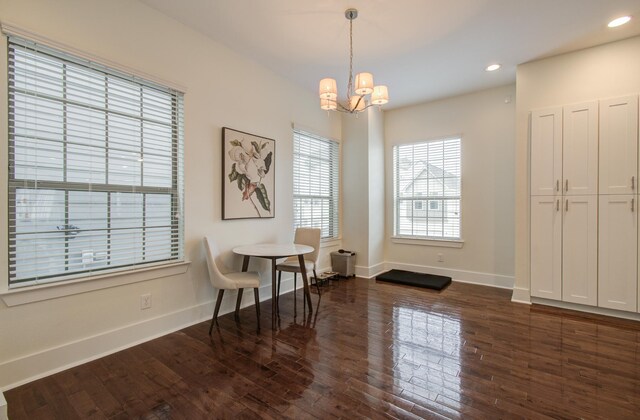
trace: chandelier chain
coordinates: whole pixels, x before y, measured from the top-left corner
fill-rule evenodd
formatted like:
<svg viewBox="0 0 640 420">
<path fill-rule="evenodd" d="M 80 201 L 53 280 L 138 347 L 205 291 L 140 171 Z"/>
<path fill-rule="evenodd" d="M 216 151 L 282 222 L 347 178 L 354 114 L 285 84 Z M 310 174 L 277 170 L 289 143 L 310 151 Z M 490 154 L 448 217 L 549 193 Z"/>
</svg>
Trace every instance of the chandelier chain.
<svg viewBox="0 0 640 420">
<path fill-rule="evenodd" d="M 349 77 L 347 95 L 347 104 L 350 104 L 351 94 L 353 90 L 353 29 L 352 31 L 353 23 L 353 19 L 349 19 L 349 24 L 350 26 L 349 30 L 350 40 L 350 51 L 349 62 L 350 60 L 349 69 Z"/>
</svg>

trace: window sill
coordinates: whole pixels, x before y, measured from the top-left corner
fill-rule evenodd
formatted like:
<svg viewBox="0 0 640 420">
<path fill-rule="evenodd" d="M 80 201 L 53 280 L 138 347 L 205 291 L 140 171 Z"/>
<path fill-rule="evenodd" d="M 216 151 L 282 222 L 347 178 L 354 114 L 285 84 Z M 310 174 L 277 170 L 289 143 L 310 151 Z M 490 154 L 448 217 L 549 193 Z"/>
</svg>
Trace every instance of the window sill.
<svg viewBox="0 0 640 420">
<path fill-rule="evenodd" d="M 103 289 L 135 283 L 153 279 L 183 274 L 187 271 L 190 265 L 189 261 L 175 263 L 149 267 L 130 271 L 123 271 L 77 280 L 33 286 L 10 290 L 0 291 L 0 297 L 8 307 L 53 299 Z"/>
<path fill-rule="evenodd" d="M 325 239 L 321 240 L 320 248 L 327 248 L 331 247 L 340 246 L 342 242 L 342 240 L 339 236 L 338 238 L 333 238 Z"/>
<path fill-rule="evenodd" d="M 393 243 L 414 245 L 425 246 L 440 247 L 453 248 L 462 248 L 464 244 L 464 240 L 442 239 L 427 239 L 412 237 L 394 236 L 390 238 Z"/>
</svg>

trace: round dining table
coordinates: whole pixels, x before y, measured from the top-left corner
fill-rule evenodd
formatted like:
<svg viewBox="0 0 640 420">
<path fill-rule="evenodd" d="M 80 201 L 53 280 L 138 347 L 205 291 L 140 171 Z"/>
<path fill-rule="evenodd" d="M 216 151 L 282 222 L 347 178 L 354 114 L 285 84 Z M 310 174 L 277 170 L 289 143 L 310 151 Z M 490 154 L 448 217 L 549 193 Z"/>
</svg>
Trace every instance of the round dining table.
<svg viewBox="0 0 640 420">
<path fill-rule="evenodd" d="M 272 328 L 275 329 L 278 314 L 277 301 L 276 270 L 277 260 L 283 258 L 293 256 L 297 256 L 299 261 L 304 288 L 304 295 L 308 305 L 310 313 L 312 313 L 312 306 L 309 285 L 305 266 L 304 255 L 313 252 L 314 248 L 308 245 L 296 244 L 263 243 L 261 244 L 246 245 L 233 248 L 233 253 L 244 256 L 242 268 L 243 272 L 247 271 L 250 259 L 252 257 L 271 259 L 272 273 Z"/>
</svg>

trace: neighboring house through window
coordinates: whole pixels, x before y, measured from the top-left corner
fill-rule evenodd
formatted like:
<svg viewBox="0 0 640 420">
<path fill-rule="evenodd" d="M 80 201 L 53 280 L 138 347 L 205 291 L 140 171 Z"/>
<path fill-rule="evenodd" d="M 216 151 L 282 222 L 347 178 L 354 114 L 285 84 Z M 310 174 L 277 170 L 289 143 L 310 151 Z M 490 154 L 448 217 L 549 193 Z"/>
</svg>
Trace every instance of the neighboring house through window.
<svg viewBox="0 0 640 420">
<path fill-rule="evenodd" d="M 339 146 L 338 142 L 298 130 L 294 130 L 293 173 L 293 199 L 294 227 L 312 227 L 321 229 L 321 239 L 327 239 L 338 238 L 339 234 Z"/>
<path fill-rule="evenodd" d="M 461 213 L 460 215 L 461 193 L 461 140 L 456 138 L 398 145 L 393 148 L 394 203 L 394 235 L 430 239 L 460 239 Z M 428 206 L 423 205 L 424 201 L 428 201 Z"/>
<path fill-rule="evenodd" d="M 183 259 L 182 197 L 183 187 L 182 170 L 183 94 L 168 88 L 21 38 L 10 37 L 8 46 L 9 150 L 9 287 L 18 287 L 88 276 Z"/>
</svg>

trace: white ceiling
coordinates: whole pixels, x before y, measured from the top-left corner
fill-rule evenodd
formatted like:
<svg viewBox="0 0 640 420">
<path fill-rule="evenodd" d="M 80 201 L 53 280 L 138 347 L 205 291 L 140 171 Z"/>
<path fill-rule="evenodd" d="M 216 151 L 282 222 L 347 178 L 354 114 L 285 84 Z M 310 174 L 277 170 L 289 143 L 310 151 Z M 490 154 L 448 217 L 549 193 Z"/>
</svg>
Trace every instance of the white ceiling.
<svg viewBox="0 0 640 420">
<path fill-rule="evenodd" d="M 354 22 L 354 73 L 365 71 L 373 72 L 375 83 L 388 85 L 391 101 L 385 108 L 392 108 L 514 82 L 516 65 L 543 57 L 613 41 L 640 34 L 640 0 L 321 0 L 140 0 L 152 7 L 267 67 L 316 94 L 319 80 L 324 77 L 337 78 L 339 92 L 344 95 L 348 77 L 348 21 L 344 16 L 344 10 L 352 6 L 359 10 L 359 16 Z M 615 29 L 606 28 L 607 21 L 624 14 L 636 16 L 630 23 Z M 491 73 L 485 72 L 484 67 L 495 62 L 502 63 L 502 69 Z"/>
</svg>

